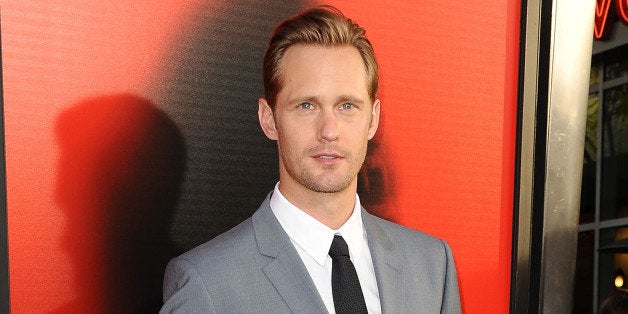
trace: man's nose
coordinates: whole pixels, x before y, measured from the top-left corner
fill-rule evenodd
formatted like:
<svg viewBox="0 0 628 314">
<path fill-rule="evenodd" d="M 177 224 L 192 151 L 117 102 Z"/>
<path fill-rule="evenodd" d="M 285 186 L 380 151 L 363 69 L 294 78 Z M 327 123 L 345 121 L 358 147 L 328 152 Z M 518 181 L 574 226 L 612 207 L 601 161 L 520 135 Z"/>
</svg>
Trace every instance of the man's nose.
<svg viewBox="0 0 628 314">
<path fill-rule="evenodd" d="M 334 141 L 338 139 L 340 134 L 338 117 L 336 115 L 332 110 L 323 110 L 320 115 L 318 120 L 318 136 L 319 140 L 324 141 Z"/>
</svg>

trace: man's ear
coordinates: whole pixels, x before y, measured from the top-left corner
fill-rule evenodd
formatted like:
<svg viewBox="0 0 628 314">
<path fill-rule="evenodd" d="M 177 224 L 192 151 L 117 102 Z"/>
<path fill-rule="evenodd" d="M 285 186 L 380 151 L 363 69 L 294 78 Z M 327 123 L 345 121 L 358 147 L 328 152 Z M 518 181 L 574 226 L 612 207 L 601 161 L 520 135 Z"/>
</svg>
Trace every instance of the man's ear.
<svg viewBox="0 0 628 314">
<path fill-rule="evenodd" d="M 380 100 L 376 99 L 373 104 L 372 111 L 372 115 L 371 120 L 368 131 L 368 139 L 371 140 L 374 136 L 378 128 L 380 115 Z"/>
<path fill-rule="evenodd" d="M 278 138 L 274 116 L 273 112 L 265 98 L 260 98 L 258 101 L 258 116 L 260 125 L 263 131 L 268 138 L 272 140 L 277 140 Z"/>
</svg>

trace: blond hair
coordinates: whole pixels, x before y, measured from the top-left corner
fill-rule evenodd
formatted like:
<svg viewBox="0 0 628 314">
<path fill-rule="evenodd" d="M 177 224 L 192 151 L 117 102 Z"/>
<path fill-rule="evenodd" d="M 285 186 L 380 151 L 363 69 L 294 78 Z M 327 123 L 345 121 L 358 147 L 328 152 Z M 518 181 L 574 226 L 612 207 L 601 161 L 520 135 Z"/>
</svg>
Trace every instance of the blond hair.
<svg viewBox="0 0 628 314">
<path fill-rule="evenodd" d="M 378 69 L 372 45 L 365 35 L 365 30 L 342 14 L 339 10 L 331 6 L 320 6 L 305 11 L 280 23 L 274 30 L 264 59 L 263 70 L 263 80 L 265 91 L 265 96 L 270 106 L 274 109 L 277 95 L 282 87 L 282 80 L 280 68 L 281 61 L 287 49 L 294 45 L 301 44 L 327 47 L 352 46 L 356 48 L 361 55 L 367 75 L 367 88 L 371 101 L 375 99 L 378 87 Z"/>
</svg>

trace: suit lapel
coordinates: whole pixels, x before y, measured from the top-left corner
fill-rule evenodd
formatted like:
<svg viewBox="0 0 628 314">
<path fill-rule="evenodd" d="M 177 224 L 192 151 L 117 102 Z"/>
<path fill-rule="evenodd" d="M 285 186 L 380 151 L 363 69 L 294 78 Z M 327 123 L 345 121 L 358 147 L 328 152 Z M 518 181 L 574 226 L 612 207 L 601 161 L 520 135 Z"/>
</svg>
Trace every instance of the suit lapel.
<svg viewBox="0 0 628 314">
<path fill-rule="evenodd" d="M 269 204 L 270 194 L 252 217 L 253 226 L 260 254 L 271 257 L 274 259 L 264 267 L 263 271 L 293 312 L 298 313 L 315 313 L 327 312 L 324 304 L 309 274 L 296 250 L 272 212 Z"/>
<path fill-rule="evenodd" d="M 394 249 L 394 244 L 389 238 L 378 223 L 376 218 L 362 208 L 362 217 L 367 236 L 372 258 L 379 292 L 380 302 L 382 309 L 382 313 L 401 313 L 403 308 L 403 279 L 401 275 L 401 263 Z"/>
</svg>

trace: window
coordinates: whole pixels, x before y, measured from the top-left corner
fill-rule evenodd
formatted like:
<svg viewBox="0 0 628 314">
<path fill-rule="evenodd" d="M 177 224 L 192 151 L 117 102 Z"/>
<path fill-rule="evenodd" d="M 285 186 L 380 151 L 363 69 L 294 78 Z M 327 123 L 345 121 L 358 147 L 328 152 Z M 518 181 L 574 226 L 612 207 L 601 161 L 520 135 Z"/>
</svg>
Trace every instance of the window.
<svg viewBox="0 0 628 314">
<path fill-rule="evenodd" d="M 616 288 L 615 279 L 628 273 L 628 247 L 624 253 L 607 250 L 607 245 L 628 237 L 628 44 L 593 57 L 591 71 L 587 123 L 584 151 L 579 230 L 574 299 L 574 313 L 586 313 L 597 312 L 598 305 Z M 623 288 L 628 288 L 628 281 Z"/>
</svg>

